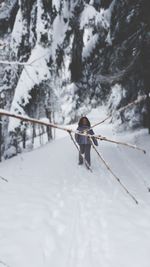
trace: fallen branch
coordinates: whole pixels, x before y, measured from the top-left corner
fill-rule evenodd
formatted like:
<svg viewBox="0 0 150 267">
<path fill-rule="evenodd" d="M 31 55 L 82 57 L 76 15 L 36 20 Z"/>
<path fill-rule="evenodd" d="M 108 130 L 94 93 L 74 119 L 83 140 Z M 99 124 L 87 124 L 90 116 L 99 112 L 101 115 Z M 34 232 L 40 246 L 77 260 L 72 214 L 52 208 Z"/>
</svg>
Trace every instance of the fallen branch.
<svg viewBox="0 0 150 267">
<path fill-rule="evenodd" d="M 57 125 L 52 123 L 44 122 L 40 120 L 35 119 L 27 117 L 28 116 L 17 115 L 10 112 L 6 111 L 2 109 L 0 109 L 0 115 L 11 117 L 24 121 L 35 123 L 35 124 L 39 124 L 51 127 L 68 132 L 68 131 L 72 133 L 77 133 L 79 135 L 86 136 L 90 138 L 94 137 L 99 140 L 104 141 L 110 142 L 113 143 L 125 146 L 128 146 L 129 148 L 136 149 L 144 153 L 146 153 L 146 151 L 141 148 L 137 147 L 137 146 L 126 143 L 113 140 L 107 138 L 100 135 L 91 135 L 86 133 L 82 133 L 78 131 L 75 131 L 71 129 L 60 126 Z"/>
<path fill-rule="evenodd" d="M 83 161 L 88 169 L 92 172 L 92 170 L 90 166 L 83 155 L 82 155 L 78 146 L 73 137 L 71 132 L 68 130 L 69 136 L 70 134 L 71 139 L 79 152 L 79 153 L 83 159 Z"/>
<path fill-rule="evenodd" d="M 104 164 L 108 170 L 119 183 L 121 186 L 130 197 L 134 200 L 137 205 L 138 203 L 138 202 L 136 198 L 132 195 L 126 187 L 117 176 L 111 169 L 110 167 L 103 158 L 97 150 L 93 142 L 92 138 L 90 138 L 92 146 L 95 151 L 99 157 L 100 159 Z"/>
<path fill-rule="evenodd" d="M 105 141 L 120 145 L 126 146 L 130 148 L 136 149 L 144 153 L 145 155 L 146 153 L 146 151 L 145 150 L 141 148 L 136 146 L 137 145 L 133 145 L 128 143 L 112 140 L 107 138 L 99 135 L 99 139 L 102 141 Z"/>
</svg>

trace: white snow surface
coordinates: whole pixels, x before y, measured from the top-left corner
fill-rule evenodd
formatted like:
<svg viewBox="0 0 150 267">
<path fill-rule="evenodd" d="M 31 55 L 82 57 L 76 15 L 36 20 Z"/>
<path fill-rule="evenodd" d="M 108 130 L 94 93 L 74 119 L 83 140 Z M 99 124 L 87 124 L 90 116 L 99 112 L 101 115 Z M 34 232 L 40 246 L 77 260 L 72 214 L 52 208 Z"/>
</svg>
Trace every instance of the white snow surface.
<svg viewBox="0 0 150 267">
<path fill-rule="evenodd" d="M 101 24 L 104 28 L 108 28 L 109 26 L 108 22 L 105 15 L 107 15 L 105 14 L 109 12 L 107 10 L 105 11 L 104 9 L 100 9 L 100 12 L 96 11 L 96 9 L 92 6 L 87 4 L 84 9 L 81 15 L 80 22 L 80 28 L 82 29 L 91 22 L 92 24 L 92 22 L 96 25 Z"/>
<path fill-rule="evenodd" d="M 1 180 L 0 181 L 0 266 L 6 265 L 12 267 L 101 267 L 149 267 L 150 263 L 150 194 L 147 189 L 150 185 L 150 137 L 146 130 L 117 134 L 112 124 L 106 123 L 95 128 L 95 132 L 113 139 L 125 141 L 141 146 L 147 150 L 147 154 L 145 155 L 135 150 L 105 142 L 99 142 L 98 150 L 121 180 L 138 200 L 140 205 L 135 204 L 103 165 L 92 149 L 92 174 L 83 166 L 78 166 L 78 153 L 69 136 L 59 131 L 56 140 L 31 152 L 24 153 L 0 164 L 0 175 L 8 180 L 8 184 Z M 89 115 L 92 124 L 104 118 L 105 112 L 100 109 L 92 111 Z M 71 126 L 75 129 L 76 125 Z"/>
<path fill-rule="evenodd" d="M 57 15 L 53 23 L 53 31 L 55 34 L 53 35 L 52 50 L 52 56 L 54 60 L 56 56 L 56 51 L 61 44 L 63 43 L 67 29 L 68 29 L 68 23 L 65 23 L 63 17 L 59 15 Z"/>
<path fill-rule="evenodd" d="M 86 36 L 85 39 L 84 45 L 83 49 L 82 54 L 83 59 L 89 57 L 91 53 L 95 47 L 99 39 L 99 38 L 98 34 L 90 34 L 88 35 L 87 31 L 84 35 Z M 87 40 L 86 38 L 87 37 Z"/>
</svg>

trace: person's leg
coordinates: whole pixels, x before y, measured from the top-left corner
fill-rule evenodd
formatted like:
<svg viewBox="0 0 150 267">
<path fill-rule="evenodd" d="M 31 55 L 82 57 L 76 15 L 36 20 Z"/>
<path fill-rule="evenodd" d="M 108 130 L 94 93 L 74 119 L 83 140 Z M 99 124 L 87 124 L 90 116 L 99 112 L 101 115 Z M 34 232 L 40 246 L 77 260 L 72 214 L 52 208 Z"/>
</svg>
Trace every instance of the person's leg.
<svg viewBox="0 0 150 267">
<path fill-rule="evenodd" d="M 92 145 L 89 144 L 85 145 L 85 158 L 89 165 L 90 166 L 91 165 L 91 161 L 90 154 L 91 146 Z"/>
<path fill-rule="evenodd" d="M 84 154 L 85 150 L 85 145 L 80 145 L 79 159 L 79 165 L 83 164 L 83 158 L 81 154 Z"/>
</svg>

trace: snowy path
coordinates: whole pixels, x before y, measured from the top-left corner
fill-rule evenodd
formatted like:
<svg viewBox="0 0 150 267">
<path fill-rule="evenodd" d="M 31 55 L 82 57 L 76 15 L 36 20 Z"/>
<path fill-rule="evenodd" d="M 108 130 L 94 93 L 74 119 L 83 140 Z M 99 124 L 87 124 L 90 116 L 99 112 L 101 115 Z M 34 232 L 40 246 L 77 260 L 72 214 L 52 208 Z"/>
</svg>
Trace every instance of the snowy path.
<svg viewBox="0 0 150 267">
<path fill-rule="evenodd" d="M 129 134 L 125 136 L 120 135 L 120 139 L 125 140 L 139 144 L 146 148 L 148 152 L 146 156 L 139 152 L 104 142 L 100 143 L 99 148 L 105 158 L 110 164 L 115 172 L 127 186 L 130 191 L 136 196 L 140 203 L 138 206 L 127 196 L 114 179 L 100 162 L 93 150 L 92 153 L 92 161 L 93 173 L 88 172 L 85 168 L 77 165 L 77 152 L 73 146 L 69 137 L 63 137 L 43 147 L 32 152 L 22 154 L 17 157 L 0 164 L 0 175 L 8 179 L 9 183 L 0 182 L 0 266 L 4 266 L 1 261 L 12 267 L 114 267 L 150 267 L 150 211 L 149 207 L 150 203 L 150 194 L 145 185 L 150 185 L 150 138 L 146 132 L 142 131 L 135 134 Z M 107 124 L 100 128 L 102 133 L 114 138 L 111 126 Z"/>
</svg>

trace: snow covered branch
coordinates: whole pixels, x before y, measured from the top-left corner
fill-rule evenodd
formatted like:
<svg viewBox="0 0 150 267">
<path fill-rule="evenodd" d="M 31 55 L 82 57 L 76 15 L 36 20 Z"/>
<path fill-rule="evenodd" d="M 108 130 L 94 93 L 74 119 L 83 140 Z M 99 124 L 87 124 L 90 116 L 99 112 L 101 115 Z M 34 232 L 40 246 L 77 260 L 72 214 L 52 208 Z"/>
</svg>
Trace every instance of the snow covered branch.
<svg viewBox="0 0 150 267">
<path fill-rule="evenodd" d="M 9 65 L 18 65 L 27 66 L 31 66 L 32 63 L 25 62 L 13 61 L 4 61 L 0 60 L 0 64 Z"/>
</svg>

